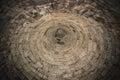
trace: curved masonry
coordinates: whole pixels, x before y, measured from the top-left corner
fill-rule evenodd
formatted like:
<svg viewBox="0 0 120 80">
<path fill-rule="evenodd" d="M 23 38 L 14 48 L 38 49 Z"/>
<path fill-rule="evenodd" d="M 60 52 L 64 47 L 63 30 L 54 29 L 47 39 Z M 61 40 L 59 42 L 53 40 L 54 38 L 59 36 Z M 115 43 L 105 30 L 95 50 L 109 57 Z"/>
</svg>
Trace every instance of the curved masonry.
<svg viewBox="0 0 120 80">
<path fill-rule="evenodd" d="M 106 2 L 110 6 L 108 2 L 103 0 L 99 1 L 85 0 L 60 0 L 57 1 L 47 0 L 44 3 L 44 0 L 26 0 L 22 2 L 9 9 L 8 13 L 5 15 L 9 15 L 11 18 L 6 26 L 7 29 L 4 32 L 3 40 L 0 40 L 6 43 L 0 45 L 7 44 L 1 52 L 8 56 L 5 59 L 5 65 L 8 72 L 7 72 L 9 79 L 14 80 L 18 79 L 23 80 L 111 80 L 115 77 L 110 77 L 114 64 L 118 64 L 119 58 L 119 44 L 120 46 L 119 39 L 119 24 L 115 24 L 117 19 L 117 18 L 110 13 L 107 6 L 103 9 L 101 9 Z"/>
</svg>

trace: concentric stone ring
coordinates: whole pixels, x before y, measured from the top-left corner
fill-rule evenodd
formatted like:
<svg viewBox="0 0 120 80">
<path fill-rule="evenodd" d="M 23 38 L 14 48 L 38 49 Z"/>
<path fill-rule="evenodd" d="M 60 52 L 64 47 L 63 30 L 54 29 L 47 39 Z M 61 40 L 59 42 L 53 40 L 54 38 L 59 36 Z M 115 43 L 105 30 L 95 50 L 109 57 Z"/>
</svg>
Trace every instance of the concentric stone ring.
<svg viewBox="0 0 120 80">
<path fill-rule="evenodd" d="M 57 0 L 22 0 L 24 1 L 18 0 L 11 0 L 5 3 L 9 5 L 2 5 L 2 9 L 0 12 L 4 12 L 2 14 L 0 13 L 0 27 L 0 42 L 0 80 L 115 80 L 120 80 L 113 78 L 120 75 L 116 75 L 120 70 L 119 66 L 120 66 L 119 62 L 120 58 L 120 41 L 119 15 L 118 11 L 120 11 L 117 7 L 114 6 L 114 3 L 118 2 L 114 0 Z M 17 3 L 11 5 L 12 1 Z M 7 0 L 3 0 L 3 2 Z"/>
<path fill-rule="evenodd" d="M 38 79 L 41 77 L 44 79 L 53 80 L 60 80 L 58 79 L 64 80 L 68 79 L 77 80 L 81 79 L 84 80 L 89 77 L 89 80 L 93 80 L 95 78 L 90 76 L 96 76 L 104 66 L 103 63 L 106 59 L 105 53 L 103 57 L 103 52 L 105 52 L 104 48 L 102 47 L 106 46 L 110 46 L 108 45 L 104 45 L 105 41 L 102 34 L 106 31 L 102 28 L 103 26 L 102 24 L 98 23 L 94 20 L 90 20 L 82 16 L 77 17 L 79 16 L 69 13 L 52 13 L 44 16 L 38 20 L 33 23 L 29 23 L 23 27 L 17 32 L 19 36 L 15 39 L 12 41 L 16 43 L 12 45 L 12 53 L 13 60 L 17 68 L 21 70 L 22 69 L 27 73 L 33 73 L 31 74 L 25 74 L 25 75 L 34 77 Z M 20 54 L 22 56 L 17 56 Z M 17 57 L 13 57 L 15 55 Z M 16 60 L 17 58 L 17 62 L 15 62 Z M 28 77 L 28 79 L 30 78 L 32 77 Z M 107 35 L 107 32 L 106 34 L 103 35 Z M 87 76 L 87 77 L 84 76 L 88 75 Z"/>
</svg>

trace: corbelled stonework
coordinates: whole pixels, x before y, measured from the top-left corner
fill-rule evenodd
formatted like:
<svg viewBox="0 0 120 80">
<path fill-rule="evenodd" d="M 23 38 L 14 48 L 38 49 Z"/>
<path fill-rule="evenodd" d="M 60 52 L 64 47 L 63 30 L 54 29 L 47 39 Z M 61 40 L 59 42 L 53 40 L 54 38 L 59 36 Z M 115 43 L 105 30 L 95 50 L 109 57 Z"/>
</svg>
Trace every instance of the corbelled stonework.
<svg viewBox="0 0 120 80">
<path fill-rule="evenodd" d="M 120 58 L 120 47 L 119 38 L 120 34 L 119 19 L 119 7 L 120 6 L 116 7 L 117 3 L 112 0 L 33 0 L 13 1 L 13 5 L 7 2 L 5 6 L 2 6 L 2 9 L 6 11 L 2 11 L 1 15 L 5 15 L 0 19 L 4 21 L 2 21 L 0 26 L 1 30 L 1 35 L 0 33 L 1 41 L 0 47 L 1 51 L 0 53 L 4 57 L 0 59 L 0 60 L 4 60 L 1 65 L 3 65 L 4 73 L 8 78 L 3 77 L 0 79 L 6 80 L 4 79 L 11 80 L 19 80 L 17 79 L 24 80 L 111 80 L 116 79 L 114 80 L 119 80 L 117 75 L 113 72 L 119 71 L 120 64 L 118 63 Z M 10 7 L 7 5 L 8 3 Z M 11 2 L 12 4 L 12 1 L 8 1 Z"/>
</svg>

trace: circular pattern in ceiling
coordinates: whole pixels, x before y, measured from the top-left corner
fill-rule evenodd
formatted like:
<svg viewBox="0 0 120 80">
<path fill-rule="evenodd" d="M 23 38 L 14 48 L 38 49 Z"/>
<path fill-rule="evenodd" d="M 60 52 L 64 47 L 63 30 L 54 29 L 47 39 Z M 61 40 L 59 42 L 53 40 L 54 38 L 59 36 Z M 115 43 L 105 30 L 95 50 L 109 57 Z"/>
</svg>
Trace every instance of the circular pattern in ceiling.
<svg viewBox="0 0 120 80">
<path fill-rule="evenodd" d="M 11 54 L 9 55 L 11 60 L 14 64 L 17 72 L 16 73 L 22 72 L 23 75 L 27 77 L 28 80 L 30 80 L 34 78 L 38 79 L 43 78 L 41 79 L 54 80 L 89 80 L 93 80 L 100 74 L 105 74 L 107 70 L 102 70 L 106 68 L 106 65 L 104 64 L 106 60 L 110 60 L 112 52 L 107 52 L 107 50 L 111 49 L 111 45 L 108 41 L 108 34 L 107 30 L 104 26 L 104 25 L 92 19 L 89 19 L 83 16 L 78 16 L 74 14 L 70 13 L 66 13 L 56 12 L 57 13 L 53 13 L 47 14 L 32 23 L 28 23 L 23 26 L 16 28 L 16 34 L 11 36 L 13 37 L 12 38 L 11 43 L 15 43 L 11 45 Z M 110 63 L 109 66 L 111 65 Z"/>
<path fill-rule="evenodd" d="M 120 11 L 118 5 L 119 7 L 118 1 L 112 0 L 21 0 L 1 0 L 0 20 L 0 67 L 0 80 L 120 80 L 119 74 L 120 72 L 120 31 L 119 22 L 120 16 L 118 11 Z"/>
</svg>

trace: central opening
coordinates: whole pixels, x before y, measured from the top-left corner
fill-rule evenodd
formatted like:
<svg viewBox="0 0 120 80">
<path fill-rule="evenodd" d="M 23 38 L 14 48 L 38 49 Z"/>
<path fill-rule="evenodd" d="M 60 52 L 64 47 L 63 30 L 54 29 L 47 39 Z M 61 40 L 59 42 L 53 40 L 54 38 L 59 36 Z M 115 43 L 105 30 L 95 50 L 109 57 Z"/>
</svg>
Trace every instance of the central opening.
<svg viewBox="0 0 120 80">
<path fill-rule="evenodd" d="M 63 45 L 64 45 L 63 37 L 64 38 L 66 34 L 66 33 L 64 29 L 60 28 L 58 28 L 55 33 L 55 37 L 56 39 L 58 44 Z"/>
<path fill-rule="evenodd" d="M 64 37 L 66 33 L 64 29 L 60 28 L 58 29 L 57 29 L 55 33 L 55 37 L 59 38 L 63 38 Z"/>
</svg>

